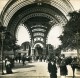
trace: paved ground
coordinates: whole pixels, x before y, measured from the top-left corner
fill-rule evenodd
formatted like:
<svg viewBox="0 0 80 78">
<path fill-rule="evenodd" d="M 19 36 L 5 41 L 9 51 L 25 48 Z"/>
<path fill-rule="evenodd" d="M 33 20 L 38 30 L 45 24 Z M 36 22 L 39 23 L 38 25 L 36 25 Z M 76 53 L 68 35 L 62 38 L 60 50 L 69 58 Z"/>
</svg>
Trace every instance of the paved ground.
<svg viewBox="0 0 80 78">
<path fill-rule="evenodd" d="M 21 62 L 20 64 L 18 63 L 15 64 L 15 68 L 13 70 L 13 74 L 6 74 L 6 72 L 4 69 L 5 75 L 0 75 L 0 78 L 50 78 L 49 75 L 47 68 L 47 63 L 45 62 L 37 62 L 27 63 L 27 61 L 25 66 L 23 66 Z M 72 70 L 70 66 L 66 66 L 68 67 L 68 73 L 67 78 L 72 78 Z M 79 73 L 76 69 L 75 75 L 76 77 L 74 78 L 80 78 L 80 71 Z M 58 67 L 58 73 L 57 74 L 58 78 L 60 78 L 60 74 L 59 70 L 60 70 Z M 1 70 L 0 72 L 1 74 Z"/>
</svg>

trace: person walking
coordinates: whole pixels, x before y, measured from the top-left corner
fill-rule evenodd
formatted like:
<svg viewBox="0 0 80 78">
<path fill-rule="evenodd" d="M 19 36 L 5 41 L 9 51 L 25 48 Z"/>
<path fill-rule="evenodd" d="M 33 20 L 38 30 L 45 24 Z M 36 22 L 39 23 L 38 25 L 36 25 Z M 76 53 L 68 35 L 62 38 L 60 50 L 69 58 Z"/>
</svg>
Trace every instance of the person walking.
<svg viewBox="0 0 80 78">
<path fill-rule="evenodd" d="M 62 59 L 62 60 L 60 64 L 60 72 L 61 78 L 66 78 L 66 76 L 68 73 L 66 62 L 63 56 Z"/>
<path fill-rule="evenodd" d="M 73 72 L 73 78 L 75 77 L 75 75 L 76 63 L 77 60 L 74 58 L 73 58 L 71 63 L 71 67 Z"/>
<path fill-rule="evenodd" d="M 12 69 L 11 64 L 9 58 L 6 58 L 5 61 L 6 72 L 7 74 L 11 74 L 12 73 Z"/>
<path fill-rule="evenodd" d="M 27 64 L 25 64 L 26 58 L 26 56 L 24 55 L 23 54 L 22 59 L 23 66 Z"/>
<path fill-rule="evenodd" d="M 50 78 L 57 78 L 57 68 L 54 60 L 49 60 L 48 66 L 48 70 L 50 74 Z"/>
</svg>

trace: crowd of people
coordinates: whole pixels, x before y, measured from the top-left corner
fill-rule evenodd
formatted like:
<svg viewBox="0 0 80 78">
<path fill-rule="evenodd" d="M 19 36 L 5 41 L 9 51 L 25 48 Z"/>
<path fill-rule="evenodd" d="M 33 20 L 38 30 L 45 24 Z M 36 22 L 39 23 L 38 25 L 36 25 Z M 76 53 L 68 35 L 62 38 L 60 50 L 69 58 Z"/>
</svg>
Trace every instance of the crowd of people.
<svg viewBox="0 0 80 78">
<path fill-rule="evenodd" d="M 75 77 L 75 70 L 77 67 L 77 58 L 75 56 L 74 58 L 70 57 L 60 56 L 56 58 L 50 58 L 49 62 L 48 63 L 48 70 L 50 74 L 50 78 L 57 78 L 57 72 L 58 68 L 60 68 L 60 72 L 61 78 L 66 78 L 66 75 L 68 75 L 68 72 L 67 65 L 70 65 L 72 69 L 73 73 L 73 78 Z"/>
<path fill-rule="evenodd" d="M 41 56 L 43 55 L 37 56 L 26 56 L 26 54 L 21 55 L 19 54 L 14 57 L 8 56 L 5 57 L 5 64 L 6 72 L 7 74 L 11 74 L 12 72 L 12 68 L 15 67 L 15 63 L 22 63 L 23 67 L 24 66 L 26 65 L 26 61 L 30 63 L 31 62 L 34 60 L 35 62 L 40 61 L 40 62 L 45 61 L 43 62 L 48 61 L 48 57 L 46 56 Z"/>
<path fill-rule="evenodd" d="M 66 77 L 67 74 L 68 76 L 68 72 L 67 65 L 71 65 L 73 72 L 73 76 L 74 76 L 76 65 L 77 58 L 66 57 L 64 56 L 55 57 L 54 59 L 54 57 L 44 56 L 46 55 L 42 56 L 37 56 L 31 57 L 33 56 L 26 56 L 25 54 L 21 56 L 22 55 L 20 55 L 13 57 L 6 56 L 5 59 L 5 63 L 6 73 L 9 74 L 13 73 L 12 70 L 12 69 L 15 65 L 15 62 L 22 63 L 23 66 L 27 64 L 25 63 L 26 61 L 31 62 L 32 62 L 33 58 L 35 62 L 38 61 L 43 62 L 47 62 L 48 64 L 48 70 L 50 74 L 50 78 L 57 78 L 57 71 L 59 66 L 60 70 L 60 73 L 61 77 Z"/>
</svg>

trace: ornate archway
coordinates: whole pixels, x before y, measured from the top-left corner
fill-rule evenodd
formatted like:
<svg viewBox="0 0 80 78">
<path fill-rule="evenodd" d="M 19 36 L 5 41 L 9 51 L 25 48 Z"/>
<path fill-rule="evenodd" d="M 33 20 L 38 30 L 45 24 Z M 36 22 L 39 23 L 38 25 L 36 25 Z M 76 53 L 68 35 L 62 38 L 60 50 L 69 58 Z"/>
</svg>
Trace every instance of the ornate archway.
<svg viewBox="0 0 80 78">
<path fill-rule="evenodd" d="M 44 52 L 46 47 L 46 42 L 47 36 L 51 28 L 57 24 L 57 25 L 62 26 L 67 23 L 67 19 L 66 14 L 67 16 L 68 12 L 73 10 L 73 9 L 69 2 L 67 1 L 69 0 L 62 1 L 58 0 L 60 1 L 50 0 L 22 0 L 24 1 L 20 0 L 14 1 L 10 0 L 8 6 L 7 4 L 4 10 L 3 8 L 2 15 L 2 21 L 4 26 L 7 26 L 7 28 L 14 36 L 16 33 L 16 31 L 18 27 L 20 24 L 24 24 L 27 28 L 29 31 L 29 33 L 31 37 L 31 47 L 34 48 L 34 45 L 37 43 L 43 43 L 44 48 Z"/>
</svg>

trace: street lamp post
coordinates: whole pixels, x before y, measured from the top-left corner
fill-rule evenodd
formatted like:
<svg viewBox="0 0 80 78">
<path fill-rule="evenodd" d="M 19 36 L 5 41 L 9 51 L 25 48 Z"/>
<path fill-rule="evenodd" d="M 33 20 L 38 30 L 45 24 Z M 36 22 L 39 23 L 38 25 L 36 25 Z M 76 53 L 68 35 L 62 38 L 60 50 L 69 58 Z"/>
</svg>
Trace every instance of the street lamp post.
<svg viewBox="0 0 80 78">
<path fill-rule="evenodd" d="M 4 75 L 3 68 L 4 68 L 3 59 L 3 46 L 4 36 L 4 32 L 2 30 L 1 34 L 1 38 L 2 42 L 1 51 L 2 63 L 2 75 Z"/>
<path fill-rule="evenodd" d="M 3 68 L 4 68 L 3 59 L 3 53 L 4 55 L 3 51 L 4 53 L 3 48 L 4 37 L 6 36 L 4 36 L 6 28 L 7 27 L 5 27 L 0 24 L 1 26 L 0 27 L 1 39 L 1 55 L 2 67 L 2 75 L 4 75 Z"/>
</svg>

